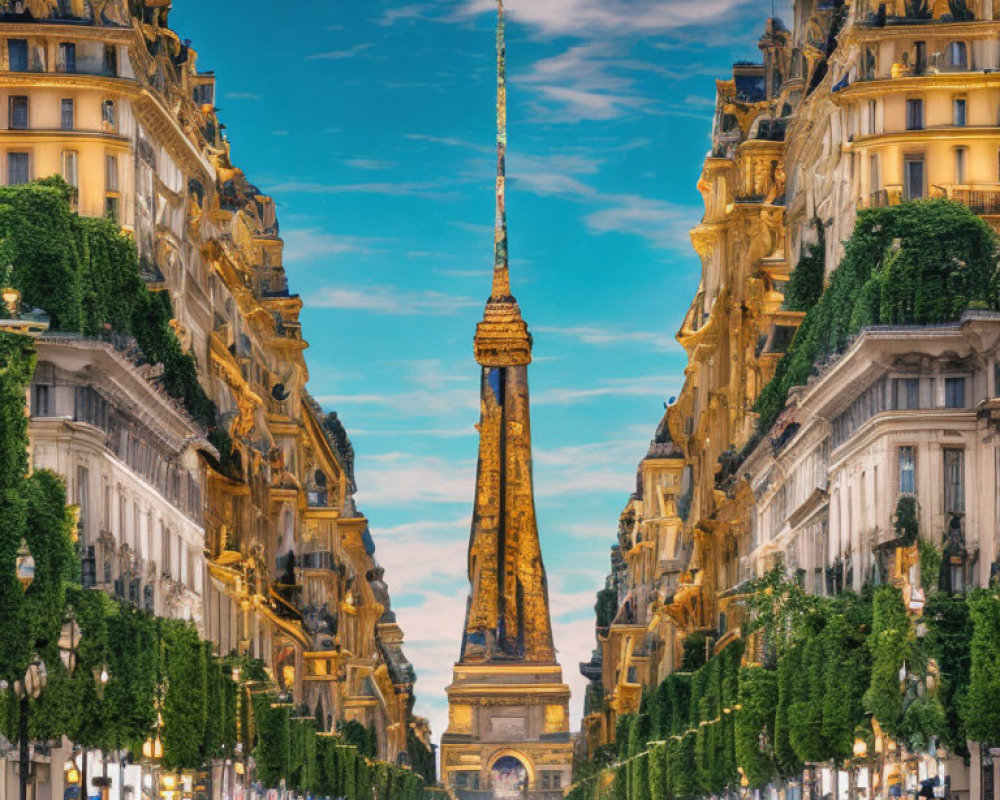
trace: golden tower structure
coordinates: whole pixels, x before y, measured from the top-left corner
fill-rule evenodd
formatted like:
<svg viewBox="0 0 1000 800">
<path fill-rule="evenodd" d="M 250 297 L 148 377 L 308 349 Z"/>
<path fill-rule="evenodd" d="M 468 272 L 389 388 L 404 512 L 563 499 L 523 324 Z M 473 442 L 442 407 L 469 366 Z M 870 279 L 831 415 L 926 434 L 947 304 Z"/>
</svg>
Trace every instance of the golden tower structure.
<svg viewBox="0 0 1000 800">
<path fill-rule="evenodd" d="M 477 481 L 468 560 L 470 590 L 459 662 L 455 664 L 452 684 L 448 687 L 449 725 L 441 744 L 443 778 L 456 797 L 560 797 L 571 776 L 572 750 L 568 729 L 569 690 L 555 657 L 545 576 L 534 505 L 527 368 L 532 358 L 532 339 L 510 287 L 505 199 L 506 167 L 506 52 L 503 1 L 498 0 L 498 157 L 493 288 L 474 339 L 475 358 L 482 368 L 480 438 Z"/>
</svg>

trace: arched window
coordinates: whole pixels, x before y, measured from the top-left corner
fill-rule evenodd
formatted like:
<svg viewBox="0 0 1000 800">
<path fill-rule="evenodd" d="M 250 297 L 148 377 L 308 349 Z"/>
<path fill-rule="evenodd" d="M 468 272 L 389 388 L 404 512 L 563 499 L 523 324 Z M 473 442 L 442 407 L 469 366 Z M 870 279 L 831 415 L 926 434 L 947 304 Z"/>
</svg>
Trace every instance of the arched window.
<svg viewBox="0 0 1000 800">
<path fill-rule="evenodd" d="M 115 102 L 109 99 L 102 102 L 102 125 L 105 132 L 118 133 L 117 111 Z"/>
</svg>

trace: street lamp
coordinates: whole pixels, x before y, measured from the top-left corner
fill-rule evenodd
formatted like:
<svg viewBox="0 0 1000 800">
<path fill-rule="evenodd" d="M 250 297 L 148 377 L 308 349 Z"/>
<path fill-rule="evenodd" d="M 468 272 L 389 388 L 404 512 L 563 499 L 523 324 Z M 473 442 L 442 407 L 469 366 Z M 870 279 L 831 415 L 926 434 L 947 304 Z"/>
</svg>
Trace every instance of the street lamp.
<svg viewBox="0 0 1000 800">
<path fill-rule="evenodd" d="M 107 664 L 102 662 L 99 667 L 95 667 L 92 671 L 95 683 L 95 688 L 98 700 L 103 699 L 105 687 L 110 679 Z M 82 753 L 81 773 L 82 777 L 81 786 L 81 800 L 88 800 L 88 748 L 84 745 Z M 107 778 L 106 774 L 107 766 L 106 761 L 102 758 L 104 769 L 104 779 Z"/>
<path fill-rule="evenodd" d="M 27 668 L 23 680 L 15 681 L 14 690 L 19 702 L 18 736 L 19 740 L 19 800 L 27 800 L 29 774 L 31 770 L 29 741 L 28 736 L 28 722 L 31 699 L 38 699 L 47 682 L 47 668 L 36 652 Z M 31 572 L 33 578 L 34 564 L 32 559 Z M 17 568 L 20 573 L 20 556 Z M 22 543 L 22 549 L 27 549 L 26 544 Z"/>
</svg>

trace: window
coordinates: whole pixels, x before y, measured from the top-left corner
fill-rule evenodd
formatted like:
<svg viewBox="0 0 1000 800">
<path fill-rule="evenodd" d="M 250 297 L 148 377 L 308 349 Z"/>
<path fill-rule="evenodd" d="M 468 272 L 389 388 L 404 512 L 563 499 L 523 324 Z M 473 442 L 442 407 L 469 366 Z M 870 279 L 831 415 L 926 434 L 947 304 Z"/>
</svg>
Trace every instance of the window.
<svg viewBox="0 0 1000 800">
<path fill-rule="evenodd" d="M 862 80 L 874 80 L 877 73 L 877 57 L 874 47 L 868 46 L 864 48 L 862 59 Z"/>
<path fill-rule="evenodd" d="M 117 192 L 119 188 L 119 169 L 117 156 L 110 154 L 106 154 L 106 191 L 111 192 Z"/>
<path fill-rule="evenodd" d="M 102 104 L 102 122 L 104 130 L 108 132 L 117 132 L 117 117 L 115 103 L 111 100 L 105 100 Z"/>
<path fill-rule="evenodd" d="M 76 72 L 76 43 L 60 43 L 58 47 L 58 52 L 57 71 L 71 73 Z"/>
<path fill-rule="evenodd" d="M 915 493 L 915 448 L 911 446 L 898 447 L 899 481 L 899 493 Z"/>
<path fill-rule="evenodd" d="M 103 72 L 109 76 L 118 76 L 118 64 L 117 49 L 115 45 L 105 45 L 103 55 Z"/>
<path fill-rule="evenodd" d="M 967 159 L 967 148 L 960 147 L 955 149 L 954 153 L 955 159 L 955 183 L 960 185 L 966 183 L 966 179 L 967 173 L 966 169 Z"/>
<path fill-rule="evenodd" d="M 28 98 L 25 96 L 11 96 L 9 102 L 9 128 L 13 130 L 26 130 L 29 125 L 29 111 Z"/>
<path fill-rule="evenodd" d="M 562 773 L 554 771 L 542 771 L 540 776 L 541 780 L 541 789 L 544 791 L 561 790 L 561 785 Z"/>
<path fill-rule="evenodd" d="M 75 103 L 73 99 L 69 98 L 61 99 L 61 129 L 65 131 L 72 131 L 75 127 Z"/>
<path fill-rule="evenodd" d="M 78 171 L 78 153 L 75 151 L 64 151 L 62 155 L 62 175 L 67 184 L 76 188 L 79 188 Z"/>
<path fill-rule="evenodd" d="M 922 99 L 908 99 L 906 102 L 906 126 L 907 130 L 918 130 L 924 128 L 924 112 Z"/>
<path fill-rule="evenodd" d="M 966 408 L 966 378 L 945 378 L 945 408 Z"/>
<path fill-rule="evenodd" d="M 925 41 L 916 41 L 914 44 L 915 53 L 913 74 L 918 75 L 922 75 L 926 72 L 927 66 L 927 47 Z"/>
<path fill-rule="evenodd" d="M 967 123 L 967 100 L 964 98 L 955 98 L 953 101 L 953 125 L 959 127 L 964 127 Z"/>
<path fill-rule="evenodd" d="M 107 196 L 105 204 L 105 217 L 115 222 L 119 222 L 119 198 L 115 196 Z"/>
<path fill-rule="evenodd" d="M 875 100 L 869 100 L 867 104 L 867 133 L 873 136 L 876 132 L 876 122 L 877 106 Z"/>
<path fill-rule="evenodd" d="M 945 514 L 963 513 L 965 509 L 964 464 L 964 450 L 958 449 L 944 449 Z"/>
<path fill-rule="evenodd" d="M 7 181 L 9 185 L 18 185 L 30 182 L 30 161 L 28 153 L 19 153 L 13 152 L 8 154 L 7 159 Z"/>
<path fill-rule="evenodd" d="M 919 408 L 919 379 L 915 378 L 906 378 L 902 379 L 894 379 L 892 387 L 893 395 L 893 408 L 897 410 L 909 410 Z"/>
<path fill-rule="evenodd" d="M 28 44 L 26 39 L 8 39 L 8 67 L 10 71 L 19 71 L 23 72 L 28 70 Z"/>
<path fill-rule="evenodd" d="M 78 528 L 79 536 L 81 543 L 87 542 L 87 534 L 89 518 L 89 510 L 90 506 L 89 497 L 89 472 L 87 468 L 83 466 L 78 466 L 77 471 L 75 491 L 75 501 L 79 509 Z"/>
<path fill-rule="evenodd" d="M 880 190 L 880 180 L 879 159 L 879 155 L 871 155 L 869 159 L 869 180 L 871 192 L 875 192 Z"/>
<path fill-rule="evenodd" d="M 924 162 L 923 157 L 914 157 L 905 159 L 904 166 L 904 200 L 918 200 L 923 198 L 925 193 L 924 188 Z"/>
<path fill-rule="evenodd" d="M 40 417 L 47 417 L 52 415 L 53 407 L 53 387 L 49 385 L 35 384 L 32 390 L 33 407 L 32 412 L 33 416 Z"/>
<path fill-rule="evenodd" d="M 214 86 L 209 83 L 195 85 L 193 94 L 195 102 L 199 105 L 214 105 Z"/>
<path fill-rule="evenodd" d="M 949 48 L 949 59 L 952 67 L 958 69 L 968 69 L 968 54 L 966 42 L 951 42 Z"/>
<path fill-rule="evenodd" d="M 457 789 L 467 789 L 475 791 L 480 789 L 479 773 L 470 771 L 457 771 L 452 774 L 453 786 Z"/>
</svg>

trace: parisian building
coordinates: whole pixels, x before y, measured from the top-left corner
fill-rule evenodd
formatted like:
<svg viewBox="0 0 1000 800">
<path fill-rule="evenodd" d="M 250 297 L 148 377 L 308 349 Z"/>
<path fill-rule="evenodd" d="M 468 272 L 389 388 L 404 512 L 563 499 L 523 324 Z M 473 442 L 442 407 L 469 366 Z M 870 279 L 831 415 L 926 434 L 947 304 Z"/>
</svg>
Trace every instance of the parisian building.
<svg viewBox="0 0 1000 800">
<path fill-rule="evenodd" d="M 162 0 L 3 0 L 0 11 L 0 182 L 14 185 L 59 174 L 76 190 L 80 215 L 113 218 L 135 241 L 146 286 L 169 295 L 178 339 L 197 364 L 199 381 L 220 411 L 220 428 L 233 439 L 232 453 L 217 450 L 202 427 L 163 391 L 156 368 L 147 364 L 134 341 L 111 334 L 96 340 L 49 330 L 37 339 L 39 365 L 29 395 L 34 466 L 53 469 L 65 477 L 70 502 L 78 507 L 83 582 L 158 615 L 192 620 L 221 656 L 233 653 L 261 659 L 278 688 L 331 731 L 342 721 L 357 721 L 376 733 L 380 759 L 401 764 L 413 736 L 429 747 L 427 724 L 411 715 L 414 679 L 366 518 L 355 506 L 354 451 L 337 413 L 325 413 L 309 394 L 300 298 L 287 286 L 275 205 L 230 161 L 229 144 L 215 109 L 215 75 L 199 69 L 197 51 L 168 25 L 170 3 Z M 37 788 L 39 797 L 62 797 L 61 769 Z M 115 778 L 112 797 L 139 790 L 128 773 L 121 787 Z M 15 792 L 11 766 L 4 786 Z"/>
<path fill-rule="evenodd" d="M 698 184 L 706 211 L 690 237 L 703 265 L 701 283 L 676 337 L 688 356 L 683 389 L 669 404 L 638 471 L 637 488 L 621 513 L 605 589 L 598 595 L 595 651 L 580 670 L 590 680 L 578 756 L 585 759 L 614 741 L 618 719 L 638 710 L 643 692 L 681 668 L 684 640 L 693 632 L 708 632 L 708 656 L 740 637 L 748 616 L 743 588 L 779 565 L 810 592 L 827 595 L 880 582 L 912 583 L 912 568 L 895 543 L 894 521 L 900 496 L 912 497 L 920 511 L 920 535 L 945 552 L 943 580 L 954 589 L 989 585 L 997 573 L 998 446 L 993 411 L 997 389 L 997 314 L 972 310 L 952 325 L 867 328 L 808 385 L 793 390 L 776 425 L 760 440 L 754 406 L 806 315 L 784 307 L 791 270 L 811 252 L 824 260 L 827 277 L 840 261 L 861 209 L 941 196 L 963 204 L 995 229 L 1000 225 L 1000 130 L 997 126 L 1000 6 L 989 0 L 911 2 L 795 0 L 792 20 L 768 19 L 759 41 L 760 63 L 739 62 L 717 88 L 711 145 Z M 971 767 L 953 758 L 947 768 L 952 796 L 992 799 L 997 759 L 972 743 Z"/>
</svg>

